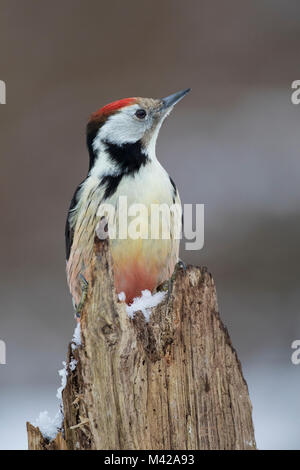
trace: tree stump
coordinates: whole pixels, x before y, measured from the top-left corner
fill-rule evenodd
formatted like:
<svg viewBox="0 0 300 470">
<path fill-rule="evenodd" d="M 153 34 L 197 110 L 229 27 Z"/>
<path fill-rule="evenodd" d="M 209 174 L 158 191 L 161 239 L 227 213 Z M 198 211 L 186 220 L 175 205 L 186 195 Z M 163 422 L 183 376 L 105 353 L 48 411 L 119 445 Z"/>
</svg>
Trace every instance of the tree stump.
<svg viewBox="0 0 300 470">
<path fill-rule="evenodd" d="M 157 450 L 256 449 L 252 418 L 252 409 L 247 385 L 243 376 L 240 363 L 227 331 L 219 317 L 214 281 L 206 269 L 192 266 L 177 270 L 171 295 L 153 310 L 148 324 L 141 312 L 137 312 L 133 320 L 128 317 L 124 303 L 119 301 L 115 293 L 109 241 L 95 241 L 88 296 L 81 319 L 81 346 L 74 350 L 69 346 L 67 365 L 73 359 L 78 361 L 74 371 L 68 370 L 67 384 L 63 392 L 64 423 L 62 431 L 51 443 L 44 439 L 39 430 L 27 423 L 29 449 L 54 449 Z"/>
</svg>

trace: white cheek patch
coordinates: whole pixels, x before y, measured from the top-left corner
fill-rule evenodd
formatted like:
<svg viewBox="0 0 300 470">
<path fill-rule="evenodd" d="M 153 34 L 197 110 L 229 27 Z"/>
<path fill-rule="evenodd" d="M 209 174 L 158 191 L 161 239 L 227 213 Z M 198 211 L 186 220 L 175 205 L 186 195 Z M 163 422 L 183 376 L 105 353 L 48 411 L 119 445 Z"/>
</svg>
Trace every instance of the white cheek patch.
<svg viewBox="0 0 300 470">
<path fill-rule="evenodd" d="M 157 125 L 154 131 L 148 144 L 147 153 L 150 158 L 151 159 L 155 160 L 156 158 L 156 143 L 159 132 L 164 120 L 170 113 L 173 108 L 169 108 L 163 115 Z"/>
<path fill-rule="evenodd" d="M 138 105 L 133 105 L 125 107 L 125 108 L 109 117 L 106 123 L 102 126 L 94 140 L 93 145 L 94 150 L 99 150 L 102 142 L 106 140 L 114 144 L 119 145 L 127 143 L 134 143 L 142 138 L 147 128 L 147 121 L 139 121 L 133 116 L 139 107 Z"/>
</svg>

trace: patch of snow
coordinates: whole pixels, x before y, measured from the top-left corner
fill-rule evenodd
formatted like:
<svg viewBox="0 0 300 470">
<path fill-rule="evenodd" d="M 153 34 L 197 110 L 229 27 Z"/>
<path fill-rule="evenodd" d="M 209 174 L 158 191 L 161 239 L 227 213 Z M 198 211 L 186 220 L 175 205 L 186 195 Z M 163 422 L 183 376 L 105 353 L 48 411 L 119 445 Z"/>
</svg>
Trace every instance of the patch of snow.
<svg viewBox="0 0 300 470">
<path fill-rule="evenodd" d="M 146 322 L 149 322 L 151 314 L 153 308 L 160 304 L 164 298 L 167 292 L 156 292 L 153 296 L 149 290 L 143 290 L 141 297 L 134 298 L 133 302 L 129 307 L 127 304 L 126 310 L 129 317 L 133 318 L 135 313 L 141 310 L 145 318 Z"/>
<path fill-rule="evenodd" d="M 79 346 L 81 345 L 81 332 L 80 323 L 79 321 L 76 327 L 73 335 L 72 342 L 71 346 L 73 351 Z"/>
<path fill-rule="evenodd" d="M 254 443 L 251 439 L 250 441 L 246 441 L 246 445 L 248 445 L 252 447 L 254 447 Z"/>
<path fill-rule="evenodd" d="M 67 381 L 67 376 L 68 374 L 65 361 L 63 361 L 62 364 L 63 364 L 63 368 L 58 371 L 59 376 L 60 374 L 61 380 L 61 386 L 57 389 L 57 393 L 56 396 L 58 399 L 58 400 L 62 401 L 62 393 L 66 385 Z"/>
<path fill-rule="evenodd" d="M 37 421 L 33 424 L 39 428 L 44 438 L 51 440 L 55 438 L 62 425 L 63 417 L 61 410 L 55 415 L 53 419 L 49 417 L 48 411 L 46 411 L 40 412 L 39 416 L 37 420 Z"/>
<path fill-rule="evenodd" d="M 124 301 L 125 303 L 126 297 L 126 296 L 124 292 L 120 292 L 118 295 L 118 297 L 120 301 Z"/>
<path fill-rule="evenodd" d="M 69 368 L 72 372 L 73 371 L 76 369 L 77 363 L 78 361 L 76 359 L 72 358 L 69 364 Z"/>
<path fill-rule="evenodd" d="M 55 438 L 59 430 L 61 429 L 64 417 L 63 410 L 62 393 L 66 386 L 68 373 L 67 369 L 67 365 L 65 361 L 62 361 L 63 368 L 58 371 L 61 378 L 61 386 L 57 390 L 56 397 L 58 398 L 60 407 L 58 412 L 53 419 L 49 417 L 48 411 L 44 411 L 40 413 L 35 425 L 38 426 L 44 438 L 51 440 Z M 80 323 L 78 322 L 73 335 L 71 347 L 72 347 L 72 350 L 77 349 L 77 347 L 81 345 L 81 336 Z M 68 366 L 70 371 L 74 371 L 78 362 L 73 358 L 72 358 Z"/>
</svg>

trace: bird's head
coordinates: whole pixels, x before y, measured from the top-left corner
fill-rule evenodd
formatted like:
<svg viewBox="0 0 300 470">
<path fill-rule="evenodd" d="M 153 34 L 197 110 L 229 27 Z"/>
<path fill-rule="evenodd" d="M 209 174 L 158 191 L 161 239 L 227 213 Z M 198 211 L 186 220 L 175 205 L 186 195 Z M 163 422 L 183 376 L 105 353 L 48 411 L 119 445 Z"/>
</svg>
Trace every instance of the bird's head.
<svg viewBox="0 0 300 470">
<path fill-rule="evenodd" d="M 119 154 L 126 150 L 129 159 L 131 151 L 132 155 L 137 155 L 137 150 L 143 155 L 150 159 L 155 158 L 155 145 L 159 130 L 163 121 L 173 108 L 191 89 L 186 89 L 161 99 L 141 98 L 128 98 L 113 102 L 103 107 L 92 115 L 87 126 L 87 143 L 90 155 L 90 169 L 91 169 L 100 153 L 109 151 L 109 149 L 119 149 Z"/>
</svg>

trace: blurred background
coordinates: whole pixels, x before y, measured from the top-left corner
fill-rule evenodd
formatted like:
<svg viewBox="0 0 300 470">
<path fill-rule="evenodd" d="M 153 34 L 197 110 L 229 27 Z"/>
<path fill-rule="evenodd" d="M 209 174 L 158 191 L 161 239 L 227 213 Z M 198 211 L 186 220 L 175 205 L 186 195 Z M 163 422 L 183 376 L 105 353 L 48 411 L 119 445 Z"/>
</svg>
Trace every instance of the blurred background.
<svg viewBox="0 0 300 470">
<path fill-rule="evenodd" d="M 40 411 L 47 409 L 52 416 L 57 412 L 56 390 L 59 384 L 58 373 L 74 329 L 73 310 L 65 278 L 64 228 L 67 209 L 75 187 L 87 173 L 88 159 L 85 143 L 85 127 L 89 114 L 110 101 L 129 96 L 161 97 L 190 86 L 193 90 L 176 108 L 163 126 L 158 140 L 157 155 L 177 184 L 183 203 L 205 203 L 205 247 L 199 252 L 181 252 L 184 261 L 208 266 L 216 281 L 221 317 L 227 326 L 241 361 L 250 392 L 258 447 L 268 449 L 300 449 L 300 367 L 291 363 L 291 341 L 300 339 L 299 292 L 300 259 L 299 179 L 300 175 L 299 136 L 300 107 L 291 104 L 291 82 L 300 78 L 300 3 L 296 0 L 217 1 L 213 0 L 118 1 L 82 0 L 0 0 L 0 77 L 7 85 L 7 105 L 0 105 L 1 201 L 1 303 L 0 338 L 7 344 L 7 365 L 0 365 L 0 449 L 27 448 L 25 421 L 35 421 Z"/>
</svg>

